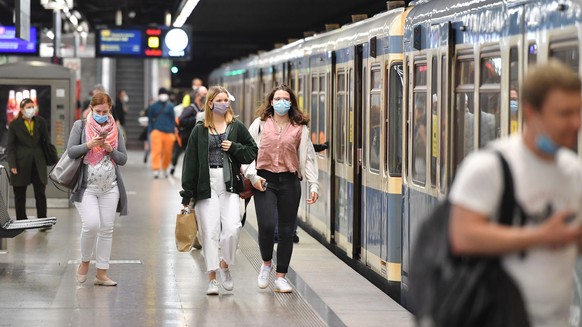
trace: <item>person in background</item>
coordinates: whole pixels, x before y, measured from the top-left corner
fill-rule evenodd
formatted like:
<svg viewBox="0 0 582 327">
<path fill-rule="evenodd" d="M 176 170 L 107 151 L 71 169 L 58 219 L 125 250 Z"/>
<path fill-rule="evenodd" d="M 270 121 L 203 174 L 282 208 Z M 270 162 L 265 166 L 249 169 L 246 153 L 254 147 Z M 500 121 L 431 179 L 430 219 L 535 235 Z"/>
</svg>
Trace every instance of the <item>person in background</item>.
<svg viewBox="0 0 582 327">
<path fill-rule="evenodd" d="M 203 86 L 203 81 L 199 78 L 195 77 L 192 81 L 192 94 L 186 93 L 182 99 L 182 104 L 184 108 L 190 105 L 195 97 L 197 89 Z"/>
<path fill-rule="evenodd" d="M 116 98 L 115 105 L 112 113 L 114 118 L 123 128 L 126 124 L 126 115 L 128 112 L 128 108 L 127 104 L 129 103 L 129 97 L 124 89 L 118 91 Z"/>
<path fill-rule="evenodd" d="M 38 109 L 30 98 L 25 98 L 20 103 L 20 110 L 17 117 L 9 124 L 7 150 L 8 163 L 10 168 L 10 179 L 14 192 L 14 196 L 16 216 L 17 220 L 23 220 L 28 218 L 26 212 L 26 191 L 29 184 L 33 185 L 35 197 L 37 214 L 37 218 L 43 218 L 47 217 L 47 201 L 45 193 L 47 181 L 47 166 L 42 143 L 51 139 L 47 128 L 47 124 L 43 117 L 37 115 Z"/>
<path fill-rule="evenodd" d="M 549 63 L 530 67 L 522 85 L 520 102 L 525 124 L 524 132 L 492 143 L 487 148 L 469 155 L 462 163 L 453 183 L 449 197 L 451 202 L 450 239 L 451 249 L 455 254 L 500 257 L 503 266 L 516 283 L 522 294 L 532 327 L 570 327 L 569 320 L 573 288 L 573 273 L 582 237 L 582 165 L 577 154 L 571 150 L 576 148 L 581 121 L 582 84 L 578 76 L 558 60 Z M 523 213 L 525 217 L 525 226 L 504 226 L 497 223 L 496 211 L 501 201 L 501 195 L 504 189 L 502 167 L 496 151 L 502 154 L 510 167 L 513 177 L 515 198 L 521 210 L 516 210 L 516 215 Z"/>
<path fill-rule="evenodd" d="M 272 90 L 257 111 L 258 117 L 248 129 L 259 147 L 257 159 L 247 167 L 245 171 L 255 190 L 253 192 L 258 225 L 259 245 L 263 262 L 257 281 L 258 287 L 262 289 L 268 287 L 273 255 L 275 223 L 273 217 L 278 212 L 279 241 L 277 248 L 277 262 L 275 286 L 275 292 L 293 292 L 286 278 L 293 248 L 293 236 L 301 194 L 300 178 L 306 178 L 310 195 L 306 202 L 311 205 L 318 200 L 318 171 L 314 148 L 310 140 L 308 126 L 309 118 L 299 109 L 294 92 L 287 85 L 280 85 Z"/>
<path fill-rule="evenodd" d="M 127 215 L 127 197 L 119 166 L 124 166 L 127 161 L 127 155 L 124 140 L 111 114 L 112 100 L 105 92 L 94 95 L 90 105 L 91 113 L 87 118 L 86 122 L 80 121 L 75 122 L 70 134 L 67 147 L 67 153 L 71 159 L 83 157 L 79 178 L 76 185 L 72 191 L 71 198 L 77 209 L 82 220 L 81 235 L 81 262 L 76 271 L 76 279 L 80 284 L 86 281 L 91 258 L 95 251 L 97 273 L 93 283 L 100 286 L 114 286 L 118 284 L 109 278 L 107 273 L 112 246 L 112 239 L 115 220 L 117 211 L 122 215 Z"/>
<path fill-rule="evenodd" d="M 203 120 L 204 116 L 204 105 L 208 91 L 206 87 L 200 86 L 195 93 L 194 100 L 189 106 L 185 107 L 178 119 L 179 127 L 178 125 L 179 135 L 181 139 L 181 148 L 178 144 L 178 142 L 175 143 L 172 158 L 170 173 L 170 176 L 174 174 L 180 155 L 186 147 L 190 134 L 197 122 Z"/>
<path fill-rule="evenodd" d="M 168 177 L 168 168 L 170 164 L 172 155 L 172 151 L 175 140 L 174 131 L 175 121 L 173 105 L 169 100 L 169 94 L 168 90 L 164 88 L 160 88 L 158 94 L 158 100 L 148 108 L 148 129 L 150 137 L 150 149 L 152 157 L 152 168 L 154 176 L 157 179 L 162 171 L 165 177 Z"/>
<path fill-rule="evenodd" d="M 216 279 L 216 272 L 220 272 L 222 285 L 225 290 L 230 291 L 235 287 L 229 269 L 234 263 L 241 228 L 240 203 L 239 193 L 243 189 L 238 189 L 234 179 L 240 172 L 240 164 L 250 164 L 256 157 L 258 149 L 244 124 L 235 118 L 228 97 L 226 89 L 220 86 L 212 86 L 208 92 L 208 100 L 205 105 L 205 120 L 195 125 L 187 143 L 182 172 L 182 205 L 188 207 L 192 199 L 195 203 L 195 210 L 199 229 L 198 234 L 202 241 L 204 257 L 209 280 L 207 295 L 219 295 L 219 285 Z"/>
</svg>

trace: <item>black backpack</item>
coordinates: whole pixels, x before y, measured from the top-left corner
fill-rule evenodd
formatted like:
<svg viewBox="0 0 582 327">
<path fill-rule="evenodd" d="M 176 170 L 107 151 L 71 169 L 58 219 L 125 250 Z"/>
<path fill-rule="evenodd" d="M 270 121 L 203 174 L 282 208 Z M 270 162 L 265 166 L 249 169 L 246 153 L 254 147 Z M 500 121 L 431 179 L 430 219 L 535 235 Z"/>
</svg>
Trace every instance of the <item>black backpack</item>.
<svg viewBox="0 0 582 327">
<path fill-rule="evenodd" d="M 415 315 L 418 326 L 446 327 L 478 327 L 482 326 L 509 327 L 529 327 L 528 315 L 519 288 L 502 266 L 500 256 L 456 256 L 451 251 L 449 236 L 449 218 L 452 206 L 448 198 L 437 206 L 428 218 L 421 224 L 411 259 L 410 282 L 409 290 L 411 309 Z M 525 223 L 525 215 L 515 200 L 513 182 L 510 168 L 501 153 L 497 152 L 502 164 L 505 188 L 499 210 L 500 224 L 512 226 L 514 211 L 519 210 L 521 226 Z"/>
</svg>

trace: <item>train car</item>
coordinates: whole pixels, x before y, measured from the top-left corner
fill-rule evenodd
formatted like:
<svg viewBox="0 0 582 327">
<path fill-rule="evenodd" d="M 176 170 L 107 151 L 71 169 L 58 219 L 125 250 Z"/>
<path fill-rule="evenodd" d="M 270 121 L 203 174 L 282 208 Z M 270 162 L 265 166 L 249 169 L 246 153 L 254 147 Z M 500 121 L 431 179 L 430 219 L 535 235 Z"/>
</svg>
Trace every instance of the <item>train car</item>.
<svg viewBox="0 0 582 327">
<path fill-rule="evenodd" d="M 568 1 L 482 0 L 467 2 L 452 0 L 436 1 L 418 1 L 407 17 L 404 36 L 405 102 L 405 154 L 403 162 L 403 218 L 402 301 L 406 305 L 411 246 L 414 242 L 417 229 L 422 220 L 440 198 L 445 195 L 460 163 L 467 154 L 486 145 L 491 140 L 519 132 L 523 129 L 521 108 L 509 104 L 518 99 L 519 86 L 529 65 L 555 58 L 567 63 L 575 73 L 579 73 L 582 0 Z M 575 294 L 571 319 L 572 326 L 580 326 L 580 304 L 582 263 L 578 262 L 575 274 Z"/>
<path fill-rule="evenodd" d="M 227 84 L 229 75 L 235 70 L 252 77 L 244 79 L 245 97 L 256 91 L 258 101 L 273 87 L 282 82 L 288 84 L 297 93 L 299 104 L 310 117 L 310 129 L 313 143 L 328 143 L 331 148 L 317 154 L 321 195 L 317 204 L 310 206 L 302 202 L 299 212 L 301 226 L 357 269 L 397 298 L 400 291 L 401 229 L 401 202 L 402 86 L 402 38 L 406 9 L 399 8 L 376 15 L 372 18 L 288 44 L 281 48 L 257 55 L 254 59 L 226 65 L 214 71 L 211 80 Z M 243 112 L 253 112 L 258 103 L 245 101 Z"/>
</svg>

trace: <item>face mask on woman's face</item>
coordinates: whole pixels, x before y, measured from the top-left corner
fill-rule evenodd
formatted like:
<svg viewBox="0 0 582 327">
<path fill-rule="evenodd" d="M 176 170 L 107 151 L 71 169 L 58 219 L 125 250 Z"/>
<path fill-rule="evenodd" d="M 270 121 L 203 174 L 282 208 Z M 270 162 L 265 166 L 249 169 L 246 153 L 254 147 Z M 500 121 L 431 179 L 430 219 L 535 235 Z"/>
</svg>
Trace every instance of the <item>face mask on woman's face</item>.
<svg viewBox="0 0 582 327">
<path fill-rule="evenodd" d="M 229 106 L 229 103 L 227 102 L 213 102 L 213 109 L 212 107 L 213 112 L 218 114 L 221 115 L 225 115 L 228 110 Z"/>
<path fill-rule="evenodd" d="M 159 100 L 162 102 L 164 102 L 168 101 L 169 97 L 168 94 L 160 94 L 159 96 Z"/>
<path fill-rule="evenodd" d="M 34 116 L 36 112 L 36 108 L 32 107 L 33 108 L 25 108 L 23 113 L 25 118 L 29 119 L 33 117 L 35 117 Z"/>
<path fill-rule="evenodd" d="M 123 101 L 124 103 L 128 103 L 129 102 L 129 98 L 128 95 L 124 95 L 126 96 L 123 96 Z"/>
<path fill-rule="evenodd" d="M 290 109 L 291 105 L 290 101 L 284 100 L 286 99 L 280 99 L 282 100 L 274 101 L 273 103 L 273 107 L 276 113 L 281 116 L 287 114 Z"/>
<path fill-rule="evenodd" d="M 102 124 L 108 121 L 108 115 L 105 115 L 103 116 L 96 113 L 93 113 L 93 118 L 97 123 Z"/>
</svg>

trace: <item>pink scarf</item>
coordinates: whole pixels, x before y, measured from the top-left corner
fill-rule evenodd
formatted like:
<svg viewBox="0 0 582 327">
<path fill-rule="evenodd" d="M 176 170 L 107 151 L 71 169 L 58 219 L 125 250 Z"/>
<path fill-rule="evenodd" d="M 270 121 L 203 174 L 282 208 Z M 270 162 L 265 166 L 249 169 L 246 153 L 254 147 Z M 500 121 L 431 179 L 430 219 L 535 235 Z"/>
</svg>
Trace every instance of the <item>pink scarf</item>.
<svg viewBox="0 0 582 327">
<path fill-rule="evenodd" d="M 85 127 L 85 134 L 87 142 L 91 140 L 102 132 L 108 133 L 105 141 L 111 145 L 113 149 L 117 149 L 118 145 L 118 131 L 117 126 L 112 116 L 109 114 L 108 121 L 102 126 L 93 119 L 92 112 L 87 117 L 87 123 Z M 101 161 L 104 156 L 109 153 L 102 147 L 94 147 L 88 151 L 84 158 L 84 164 L 94 165 Z"/>
</svg>

